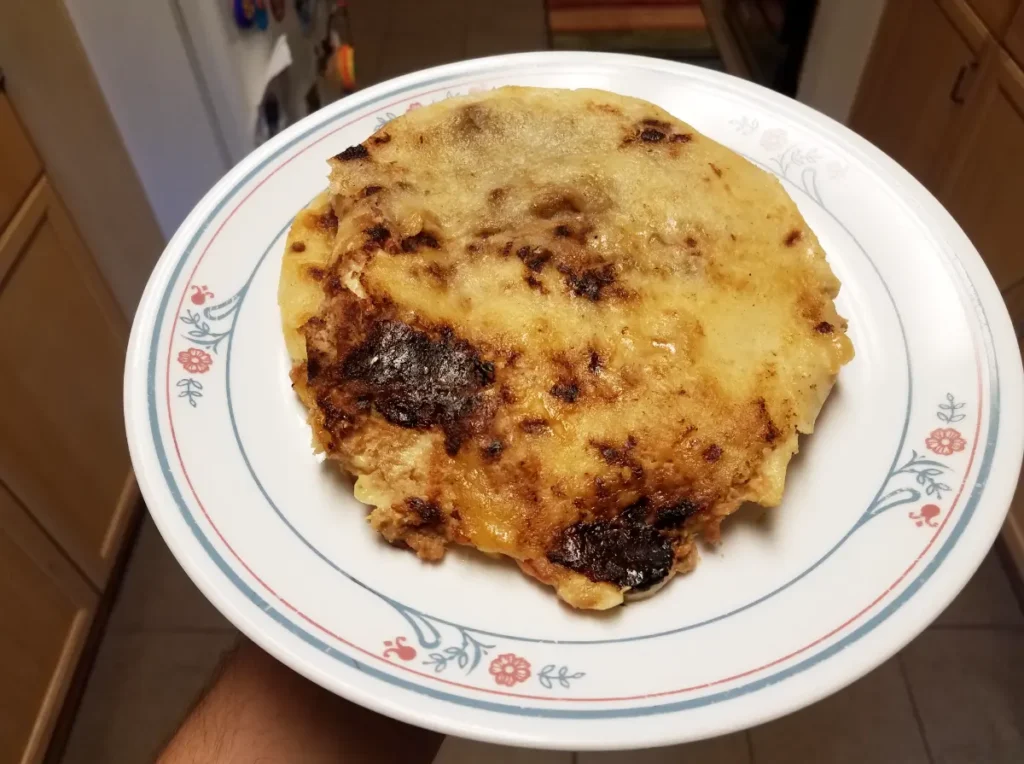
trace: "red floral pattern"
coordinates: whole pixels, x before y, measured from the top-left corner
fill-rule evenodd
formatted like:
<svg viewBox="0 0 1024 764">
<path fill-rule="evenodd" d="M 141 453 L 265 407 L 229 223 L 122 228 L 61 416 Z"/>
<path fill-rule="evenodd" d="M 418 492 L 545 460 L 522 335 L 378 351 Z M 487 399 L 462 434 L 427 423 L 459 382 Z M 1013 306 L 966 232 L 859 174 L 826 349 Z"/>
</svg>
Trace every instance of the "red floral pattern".
<svg viewBox="0 0 1024 764">
<path fill-rule="evenodd" d="M 207 372 L 210 368 L 213 362 L 212 357 L 204 351 L 194 347 L 180 352 L 177 357 L 178 360 L 187 372 L 195 374 L 199 374 Z"/>
<path fill-rule="evenodd" d="M 927 448 L 937 454 L 947 456 L 955 452 L 959 452 L 964 450 L 967 444 L 966 440 L 962 437 L 958 430 L 951 428 L 939 428 L 932 431 L 925 441 Z"/>
<path fill-rule="evenodd" d="M 497 684 L 510 687 L 527 680 L 531 675 L 531 666 L 527 660 L 511 653 L 506 653 L 498 656 L 490 663 L 489 672 L 494 677 Z"/>
</svg>

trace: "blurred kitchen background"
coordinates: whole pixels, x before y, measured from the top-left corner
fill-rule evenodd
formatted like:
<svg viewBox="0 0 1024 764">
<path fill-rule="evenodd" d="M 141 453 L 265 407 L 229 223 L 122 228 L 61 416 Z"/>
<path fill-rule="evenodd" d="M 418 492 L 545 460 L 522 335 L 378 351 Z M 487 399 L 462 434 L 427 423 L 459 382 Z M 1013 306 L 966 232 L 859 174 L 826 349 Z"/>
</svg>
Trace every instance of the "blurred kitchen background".
<svg viewBox="0 0 1024 764">
<path fill-rule="evenodd" d="M 442 63 L 511 52 L 555 49 L 613 51 L 655 56 L 725 71 L 794 97 L 858 131 L 903 164 L 943 202 L 975 242 L 1003 292 L 1020 337 L 1024 326 L 1024 257 L 1019 230 L 1024 204 L 1024 1 L 1012 0 L 349 0 L 1 0 L 0 5 L 0 763 L 120 764 L 151 761 L 238 635 L 182 573 L 144 512 L 127 456 L 120 410 L 121 375 L 128 327 L 148 275 L 168 239 L 201 196 L 256 145 L 312 111 L 390 77 Z M 1024 491 L 1019 493 L 1001 538 L 972 582 L 944 615 L 900 654 L 846 690 L 810 708 L 759 728 L 692 745 L 628 755 L 515 751 L 448 740 L 438 761 L 548 764 L 838 762 L 1024 762 Z M 81 381 L 69 394 L 67 368 Z"/>
</svg>

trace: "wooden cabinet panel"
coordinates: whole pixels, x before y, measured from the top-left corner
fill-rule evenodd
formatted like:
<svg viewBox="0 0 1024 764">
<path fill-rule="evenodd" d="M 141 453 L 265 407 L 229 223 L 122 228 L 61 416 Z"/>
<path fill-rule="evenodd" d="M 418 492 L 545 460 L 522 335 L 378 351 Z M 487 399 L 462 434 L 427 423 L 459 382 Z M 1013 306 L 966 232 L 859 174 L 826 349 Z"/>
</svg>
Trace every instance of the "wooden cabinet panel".
<svg viewBox="0 0 1024 764">
<path fill-rule="evenodd" d="M 1020 66 L 1024 67 L 1024 2 L 1019 7 L 1011 22 L 1004 39 L 1004 43 L 1006 48 L 1015 59 Z"/>
<path fill-rule="evenodd" d="M 1005 30 L 1019 0 L 969 0 L 971 6 L 983 21 L 996 35 L 1001 36 Z"/>
<path fill-rule="evenodd" d="M 4 488 L 0 485 L 0 614 L 0 734 L 0 761 L 29 763 L 41 760 L 95 610 L 97 596 Z"/>
<path fill-rule="evenodd" d="M 1005 289 L 1024 277 L 1024 252 L 1022 248 L 1021 223 L 1024 212 L 1024 72 L 998 47 L 993 46 L 984 64 L 976 92 L 966 106 L 970 113 L 970 122 L 958 142 L 957 150 L 942 180 L 939 197 L 964 229 L 980 252 L 1001 289 Z"/>
<path fill-rule="evenodd" d="M 1003 531 L 1002 536 L 1015 562 L 1020 578 L 1024 582 L 1024 471 L 1022 471 Z M 1022 356 L 1024 356 L 1024 281 L 1021 281 L 1003 293 L 1015 329 Z"/>
<path fill-rule="evenodd" d="M 6 276 L 0 269 L 0 478 L 60 546 L 99 587 L 105 582 L 123 527 L 133 508 L 133 489 L 121 410 L 121 393 L 125 338 L 125 324 L 61 205 L 44 180 L 40 180 L 0 240 L 0 264 L 8 263 Z"/>
<path fill-rule="evenodd" d="M 0 232 L 10 220 L 21 203 L 28 195 L 42 171 L 41 163 L 32 146 L 17 120 L 6 96 L 0 92 Z"/>
<path fill-rule="evenodd" d="M 976 62 L 975 55 L 986 34 L 962 0 L 950 0 L 940 3 L 935 0 L 903 0 L 888 4 L 849 119 L 851 127 L 892 156 L 929 188 L 934 188 L 937 176 L 946 159 L 947 136 L 963 112 L 963 100 L 973 84 Z"/>
</svg>

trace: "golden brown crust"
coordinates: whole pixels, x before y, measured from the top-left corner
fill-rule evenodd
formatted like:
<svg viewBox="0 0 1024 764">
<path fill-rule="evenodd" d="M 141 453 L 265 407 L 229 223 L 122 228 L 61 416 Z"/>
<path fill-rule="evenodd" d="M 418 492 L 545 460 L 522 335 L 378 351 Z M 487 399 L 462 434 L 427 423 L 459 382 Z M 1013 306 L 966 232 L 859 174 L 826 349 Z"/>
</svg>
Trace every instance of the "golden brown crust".
<svg viewBox="0 0 1024 764">
<path fill-rule="evenodd" d="M 389 540 L 436 560 L 450 541 L 509 556 L 577 608 L 606 608 L 622 602 L 624 592 L 652 589 L 696 562 L 695 537 L 716 538 L 721 519 L 746 500 L 772 506 L 781 500 L 785 471 L 800 434 L 809 432 L 840 367 L 853 356 L 845 324 L 832 305 L 839 288 L 813 233 L 776 180 L 665 112 L 645 102 L 599 92 L 508 88 L 413 111 L 332 160 L 331 189 L 297 217 L 286 248 L 279 296 L 296 391 L 309 410 L 316 445 L 357 477 L 356 496 L 375 507 L 369 521 Z"/>
</svg>

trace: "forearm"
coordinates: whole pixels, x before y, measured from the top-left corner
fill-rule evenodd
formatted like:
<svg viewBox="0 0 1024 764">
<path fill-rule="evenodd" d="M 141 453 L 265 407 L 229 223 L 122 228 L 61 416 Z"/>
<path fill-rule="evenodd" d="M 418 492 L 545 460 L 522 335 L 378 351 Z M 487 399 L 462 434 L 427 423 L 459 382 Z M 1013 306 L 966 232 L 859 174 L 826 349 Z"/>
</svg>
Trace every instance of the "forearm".
<svg viewBox="0 0 1024 764">
<path fill-rule="evenodd" d="M 223 663 L 217 678 L 158 760 L 159 764 L 250 764 L 254 761 L 313 764 L 430 764 L 442 741 L 441 736 L 391 720 L 335 696 L 291 671 L 245 640 Z"/>
</svg>

